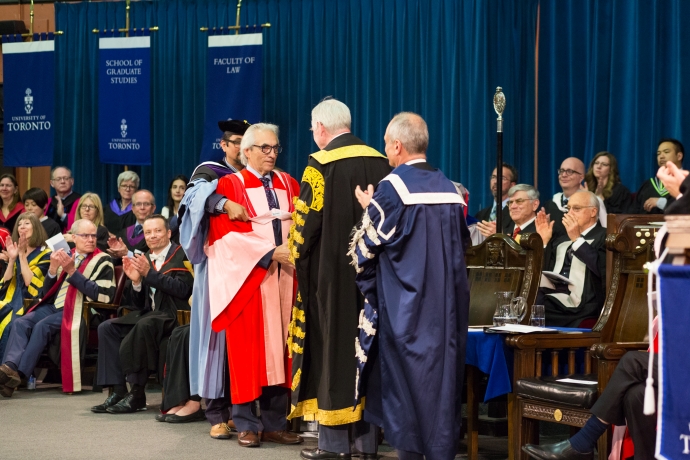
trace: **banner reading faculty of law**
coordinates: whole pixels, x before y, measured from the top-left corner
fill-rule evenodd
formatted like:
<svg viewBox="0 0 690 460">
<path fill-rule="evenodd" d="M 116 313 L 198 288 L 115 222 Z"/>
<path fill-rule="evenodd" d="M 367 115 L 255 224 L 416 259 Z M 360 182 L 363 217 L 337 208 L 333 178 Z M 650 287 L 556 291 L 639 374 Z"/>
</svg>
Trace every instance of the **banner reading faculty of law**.
<svg viewBox="0 0 690 460">
<path fill-rule="evenodd" d="M 136 165 L 151 165 L 150 129 L 150 37 L 139 37 L 100 38 L 99 43 L 99 154 L 101 162 L 113 164 Z"/>
<path fill-rule="evenodd" d="M 220 35 L 208 37 L 208 56 L 204 134 L 200 160 L 220 160 L 224 155 L 220 146 L 221 132 L 218 127 L 218 121 L 230 119 L 247 120 L 250 124 L 262 121 L 262 33 L 239 35 Z"/>
<path fill-rule="evenodd" d="M 13 167 L 52 166 L 54 147 L 55 80 L 54 40 L 45 41 L 2 43 L 4 75 L 4 165 Z"/>
</svg>

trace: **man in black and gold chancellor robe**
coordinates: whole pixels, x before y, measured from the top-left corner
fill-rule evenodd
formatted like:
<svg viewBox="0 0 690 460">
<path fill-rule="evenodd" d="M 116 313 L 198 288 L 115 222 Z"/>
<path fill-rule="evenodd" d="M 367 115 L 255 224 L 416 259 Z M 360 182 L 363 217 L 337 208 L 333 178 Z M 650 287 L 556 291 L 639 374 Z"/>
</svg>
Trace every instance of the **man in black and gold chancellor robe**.
<svg viewBox="0 0 690 460">
<path fill-rule="evenodd" d="M 547 283 L 542 275 L 542 283 L 538 294 L 537 303 L 545 306 L 546 326 L 579 327 L 585 319 L 593 324 L 581 327 L 592 327 L 599 316 L 605 300 L 606 262 L 606 250 L 605 246 L 606 230 L 599 222 L 599 200 L 594 193 L 587 191 L 580 191 L 570 196 L 562 222 L 566 235 L 558 236 L 553 235 L 554 222 L 550 222 L 543 208 L 538 214 L 535 221 L 536 229 L 542 238 L 545 246 L 544 255 L 544 270 L 556 273 L 568 279 L 566 283 L 551 277 Z"/>
<path fill-rule="evenodd" d="M 153 215 L 144 220 L 144 236 L 149 247 L 146 254 L 123 258 L 123 270 L 132 283 L 127 288 L 131 302 L 126 308 L 135 310 L 124 316 L 103 322 L 98 327 L 99 349 L 97 381 L 100 386 L 113 387 L 113 391 L 103 404 L 92 407 L 94 413 L 127 413 L 145 409 L 146 403 L 144 388 L 149 374 L 159 370 L 159 348 L 164 338 L 168 336 L 177 325 L 177 310 L 189 308 L 188 301 L 192 291 L 193 280 L 191 265 L 180 246 L 170 241 L 170 231 L 168 222 L 162 215 Z M 131 382 L 132 390 L 126 393 L 125 381 Z"/>
<path fill-rule="evenodd" d="M 350 455 L 350 430 L 357 450 L 365 454 L 364 458 L 375 458 L 378 443 L 376 427 L 362 421 L 362 407 L 353 408 L 356 368 L 354 337 L 357 332 L 358 318 L 363 306 L 363 297 L 355 283 L 355 272 L 347 255 L 351 230 L 362 216 L 362 210 L 353 193 L 357 185 L 365 189 L 368 184 L 376 184 L 391 171 L 387 158 L 350 133 L 351 115 L 346 105 L 334 99 L 326 99 L 312 110 L 312 129 L 315 142 L 321 150 L 311 155 L 302 178 L 300 196 L 295 206 L 294 224 L 290 233 L 289 244 L 296 266 L 299 290 L 292 318 L 288 343 L 293 359 L 292 410 L 289 418 L 312 414 L 319 422 L 319 441 L 317 449 L 304 449 L 301 456 L 308 459 L 343 458 Z"/>
</svg>

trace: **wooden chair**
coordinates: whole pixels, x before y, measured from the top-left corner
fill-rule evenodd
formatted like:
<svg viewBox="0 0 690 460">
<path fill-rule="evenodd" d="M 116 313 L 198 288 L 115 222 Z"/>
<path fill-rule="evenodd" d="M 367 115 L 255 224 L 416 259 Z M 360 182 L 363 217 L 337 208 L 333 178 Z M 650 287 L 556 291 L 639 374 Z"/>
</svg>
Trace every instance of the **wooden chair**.
<svg viewBox="0 0 690 460">
<path fill-rule="evenodd" d="M 646 262 L 654 259 L 652 247 L 656 228 L 649 223 L 659 219 L 652 216 L 619 216 L 610 215 L 606 247 L 611 253 L 611 276 L 604 307 L 592 333 L 572 335 L 526 335 L 509 337 L 505 343 L 515 349 L 514 362 L 513 393 L 509 399 L 509 411 L 512 417 L 509 444 L 512 458 L 528 458 L 521 450 L 522 445 L 529 443 L 538 443 L 539 421 L 546 421 L 568 425 L 576 429 L 583 426 L 590 417 L 589 409 L 606 385 L 618 361 L 628 349 L 646 349 L 649 345 L 643 341 L 647 328 L 647 278 L 643 266 Z M 584 376 L 576 377 L 597 381 L 597 386 L 555 383 L 555 377 L 558 373 L 560 352 L 567 350 L 568 362 L 567 376 L 575 374 L 575 357 L 577 349 L 584 350 L 585 361 Z M 552 377 L 542 377 L 542 358 L 547 349 L 551 351 Z M 599 441 L 599 459 L 607 459 L 610 442 L 609 436 L 605 435 Z M 549 396 L 556 387 L 560 390 L 557 397 Z M 592 369 L 592 361 L 595 357 L 598 361 L 598 366 Z"/>
<path fill-rule="evenodd" d="M 543 256 L 543 245 L 541 237 L 536 233 L 520 235 L 519 242 L 504 234 L 492 235 L 479 245 L 468 248 L 465 257 L 470 285 L 470 299 L 469 326 L 492 325 L 496 304 L 495 291 L 512 291 L 517 295 L 525 297 L 527 309 L 523 323 L 528 322 L 531 308 L 536 299 L 541 275 Z M 466 368 L 467 394 L 467 445 L 469 458 L 477 458 L 479 427 L 478 408 L 481 395 L 481 372 L 469 364 Z"/>
<path fill-rule="evenodd" d="M 519 243 L 506 234 L 496 234 L 489 237 L 479 245 L 471 247 L 466 251 L 465 258 L 470 286 L 470 303 L 469 326 L 486 325 L 492 325 L 496 304 L 496 297 L 494 293 L 498 291 L 513 291 L 515 295 L 525 297 L 528 310 L 522 323 L 529 321 L 530 309 L 536 298 L 540 282 L 543 258 L 543 245 L 541 237 L 536 233 L 520 235 Z"/>
</svg>

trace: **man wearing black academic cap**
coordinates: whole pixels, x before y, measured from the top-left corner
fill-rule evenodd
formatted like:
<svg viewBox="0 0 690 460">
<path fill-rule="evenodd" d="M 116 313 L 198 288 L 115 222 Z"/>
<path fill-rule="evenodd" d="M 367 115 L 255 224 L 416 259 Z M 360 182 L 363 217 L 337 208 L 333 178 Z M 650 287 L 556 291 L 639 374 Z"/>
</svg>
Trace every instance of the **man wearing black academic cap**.
<svg viewBox="0 0 690 460">
<path fill-rule="evenodd" d="M 230 219 L 246 221 L 248 217 L 245 208 L 216 193 L 217 179 L 236 172 L 243 168 L 240 159 L 240 142 L 250 123 L 240 120 L 228 120 L 217 123 L 223 134 L 219 144 L 226 156 L 215 161 L 205 161 L 195 169 L 180 205 L 179 215 L 180 223 L 180 243 L 189 259 L 194 265 L 195 278 L 192 299 L 192 309 L 190 328 L 189 364 L 190 394 L 206 398 L 206 416 L 212 427 L 210 435 L 218 439 L 226 439 L 230 437 L 230 410 L 225 335 L 216 333 L 211 330 L 210 308 L 208 292 L 207 260 L 204 248 L 207 238 L 210 216 L 227 213 Z"/>
</svg>

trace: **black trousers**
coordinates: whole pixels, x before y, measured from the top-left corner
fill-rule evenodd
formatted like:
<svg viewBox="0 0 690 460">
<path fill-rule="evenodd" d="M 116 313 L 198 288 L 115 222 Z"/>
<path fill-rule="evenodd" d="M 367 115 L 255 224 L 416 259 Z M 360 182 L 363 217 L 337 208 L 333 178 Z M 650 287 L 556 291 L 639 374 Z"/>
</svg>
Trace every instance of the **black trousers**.
<svg viewBox="0 0 690 460">
<path fill-rule="evenodd" d="M 165 376 L 163 382 L 163 399 L 161 405 L 161 410 L 165 412 L 178 405 L 184 404 L 193 397 L 190 395 L 189 374 L 189 348 L 190 326 L 186 325 L 177 328 L 173 331 L 169 339 L 167 350 L 165 366 Z"/>
<path fill-rule="evenodd" d="M 273 386 L 263 387 L 261 396 L 258 398 L 260 410 L 260 416 L 256 416 L 256 406 L 255 401 L 241 404 L 233 404 L 232 409 L 233 420 L 239 432 L 246 431 L 252 431 L 256 433 L 263 431 L 269 432 L 286 430 L 287 426 L 286 415 L 287 417 L 288 388 Z"/>
<path fill-rule="evenodd" d="M 103 386 L 125 385 L 125 375 L 122 370 L 120 359 L 120 346 L 124 337 L 133 329 L 134 325 L 122 324 L 113 323 L 113 319 L 102 322 L 98 327 L 98 358 L 97 381 L 98 385 Z"/>
<path fill-rule="evenodd" d="M 657 413 L 649 416 L 643 414 L 645 383 L 647 377 L 649 356 L 648 352 L 630 351 L 621 359 L 604 391 L 591 409 L 592 414 L 608 423 L 618 425 L 627 425 L 635 446 L 635 459 L 654 459 L 656 437 L 656 425 Z M 658 394 L 657 388 L 658 372 L 656 355 L 653 364 L 654 385 L 655 399 Z"/>
<path fill-rule="evenodd" d="M 379 432 L 378 427 L 363 420 L 348 424 L 329 426 L 319 424 L 319 430 L 318 447 L 323 450 L 336 453 L 351 453 L 351 446 L 361 453 L 376 454 L 378 447 Z"/>
</svg>

